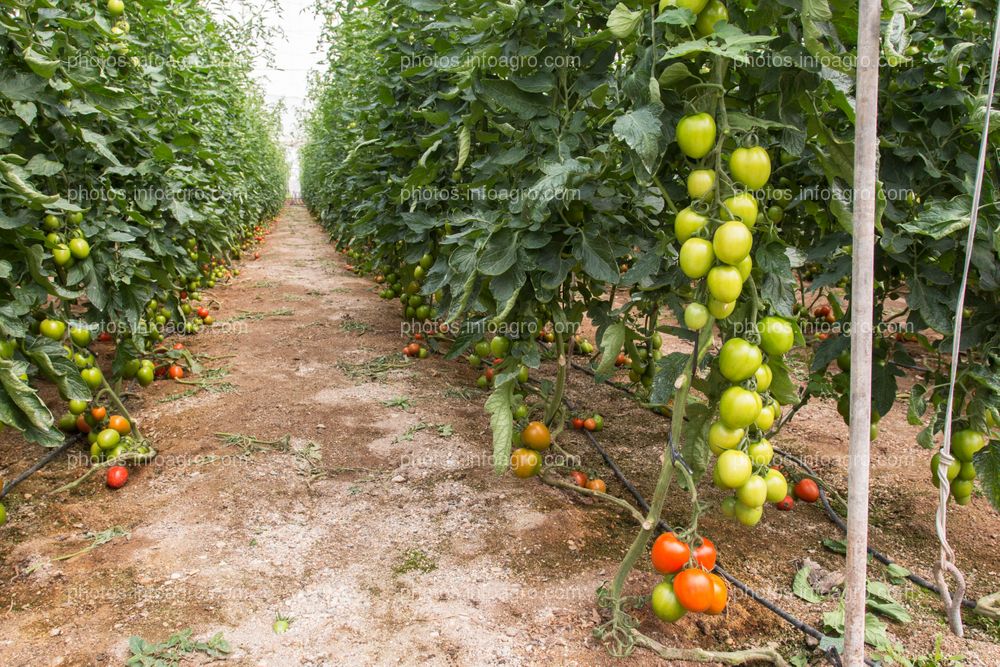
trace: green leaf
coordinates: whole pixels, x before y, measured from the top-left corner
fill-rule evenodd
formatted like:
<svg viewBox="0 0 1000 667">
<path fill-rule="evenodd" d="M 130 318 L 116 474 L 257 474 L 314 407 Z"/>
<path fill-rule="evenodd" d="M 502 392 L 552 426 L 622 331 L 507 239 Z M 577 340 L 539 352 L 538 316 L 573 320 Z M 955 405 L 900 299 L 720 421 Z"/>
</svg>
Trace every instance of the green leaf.
<svg viewBox="0 0 1000 667">
<path fill-rule="evenodd" d="M 692 355 L 682 352 L 673 352 L 661 358 L 657 363 L 657 369 L 650 392 L 649 403 L 655 406 L 663 406 L 667 405 L 675 393 L 677 380 L 683 373 L 690 361 Z"/>
<path fill-rule="evenodd" d="M 912 618 L 905 608 L 892 597 L 887 585 L 882 582 L 871 581 L 867 582 L 867 592 L 866 607 L 870 610 L 898 622 L 905 623 L 912 622 Z"/>
<path fill-rule="evenodd" d="M 650 174 L 654 171 L 659 153 L 659 141 L 662 134 L 662 125 L 655 109 L 650 107 L 641 107 L 619 117 L 615 122 L 613 128 L 614 135 L 623 141 L 637 153 Z"/>
<path fill-rule="evenodd" d="M 917 382 L 911 389 L 907 413 L 907 421 L 910 425 L 917 426 L 923 424 L 923 417 L 927 408 L 927 402 L 925 398 L 927 391 L 927 387 Z"/>
<path fill-rule="evenodd" d="M 34 73 L 46 79 L 51 78 L 55 73 L 61 61 L 46 58 L 34 50 L 29 46 L 24 52 L 23 56 L 25 61 Z"/>
<path fill-rule="evenodd" d="M 642 20 L 644 12 L 640 11 L 632 11 L 624 3 L 618 3 L 608 16 L 607 26 L 613 35 L 619 39 L 624 39 L 630 36 L 635 32 Z"/>
<path fill-rule="evenodd" d="M 772 371 L 772 382 L 769 391 L 774 398 L 783 405 L 792 405 L 796 404 L 800 401 L 797 385 L 793 382 L 789 369 L 782 359 L 775 357 L 770 357 L 767 362 Z"/>
<path fill-rule="evenodd" d="M 846 542 L 842 540 L 834 540 L 826 537 L 822 542 L 822 545 L 829 550 L 835 553 L 842 554 L 846 554 L 847 550 Z"/>
<path fill-rule="evenodd" d="M 937 240 L 945 237 L 967 228 L 970 223 L 971 207 L 971 198 L 961 195 L 946 202 L 936 201 L 929 201 L 925 207 L 909 222 L 905 222 L 899 225 L 900 229 Z"/>
<path fill-rule="evenodd" d="M 42 431 L 46 431 L 50 429 L 53 423 L 52 414 L 33 388 L 20 378 L 14 367 L 13 363 L 7 360 L 0 360 L 0 383 L 9 402 L 6 407 L 0 406 L 0 415 L 5 423 L 9 423 L 20 430 L 25 430 L 28 426 L 32 426 Z M 15 413 L 11 406 L 15 406 L 19 412 Z"/>
<path fill-rule="evenodd" d="M 549 111 L 545 95 L 528 93 L 520 89 L 512 82 L 496 79 L 487 79 L 479 82 L 479 86 L 483 99 L 495 107 L 512 111 L 521 119 L 528 120 L 545 114 Z"/>
<path fill-rule="evenodd" d="M 708 469 L 711 453 L 707 441 L 707 435 L 713 412 L 705 403 L 695 402 L 688 405 L 686 411 L 687 420 L 683 429 L 683 443 L 681 449 L 682 456 L 691 469 L 695 481 L 700 480 Z"/>
<path fill-rule="evenodd" d="M 808 567 L 803 567 L 799 569 L 794 578 L 792 586 L 793 593 L 798 597 L 810 603 L 817 603 L 822 601 L 823 597 L 817 593 L 815 591 L 809 582 L 809 576 L 812 570 Z"/>
<path fill-rule="evenodd" d="M 514 383 L 512 379 L 496 386 L 485 405 L 486 412 L 490 415 L 490 421 L 493 438 L 493 460 L 495 473 L 499 475 L 506 471 L 509 467 L 512 448 L 513 430 L 513 414 L 512 399 Z"/>
<path fill-rule="evenodd" d="M 886 571 L 891 581 L 895 584 L 901 584 L 905 582 L 907 577 L 912 573 L 909 570 L 895 563 L 893 563 L 886 567 Z"/>
<path fill-rule="evenodd" d="M 118 159 L 111 151 L 108 145 L 108 137 L 97 133 L 85 128 L 80 129 L 82 140 L 89 145 L 102 156 L 114 165 L 121 166 L 121 162 Z"/>
<path fill-rule="evenodd" d="M 990 503 L 996 510 L 1000 512 L 1000 444 L 996 441 L 991 441 L 990 445 L 979 452 L 975 455 L 973 461 L 981 487 Z"/>
<path fill-rule="evenodd" d="M 71 359 L 67 357 L 61 345 L 42 337 L 36 337 L 24 350 L 25 355 L 38 367 L 45 377 L 56 384 L 62 396 L 67 400 L 80 400 L 91 401 L 92 393 L 81 377 L 79 370 Z"/>
<path fill-rule="evenodd" d="M 614 374 L 616 358 L 621 352 L 624 345 L 627 329 L 623 322 L 615 322 L 599 333 L 599 343 L 601 351 L 601 360 L 595 372 L 595 378 L 597 382 L 603 382 Z"/>
<path fill-rule="evenodd" d="M 13 105 L 14 112 L 27 126 L 31 126 L 37 115 L 37 108 L 35 104 L 30 102 L 14 102 Z"/>
</svg>

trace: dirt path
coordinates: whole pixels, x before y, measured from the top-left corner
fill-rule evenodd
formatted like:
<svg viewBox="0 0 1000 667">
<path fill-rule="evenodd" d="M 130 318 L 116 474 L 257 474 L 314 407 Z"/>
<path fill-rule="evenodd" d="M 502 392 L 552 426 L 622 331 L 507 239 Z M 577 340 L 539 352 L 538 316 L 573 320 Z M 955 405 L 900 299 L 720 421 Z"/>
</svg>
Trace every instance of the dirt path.
<svg viewBox="0 0 1000 667">
<path fill-rule="evenodd" d="M 395 305 L 372 299 L 371 284 L 344 271 L 328 241 L 300 207 L 282 217 L 260 260 L 247 265 L 236 284 L 214 292 L 222 304 L 221 321 L 244 315 L 228 332 L 197 337 L 188 344 L 194 353 L 228 357 L 212 364 L 228 369 L 233 392 L 182 396 L 183 387 L 163 381 L 144 393 L 136 413 L 162 453 L 161 461 L 134 472 L 128 487 L 113 494 L 94 482 L 78 495 L 56 499 L 37 497 L 52 485 L 41 475 L 18 490 L 27 493 L 8 530 L 24 538 L 4 558 L 7 571 L 43 565 L 4 586 L 6 616 L 0 627 L 0 665 L 121 664 L 131 634 L 156 642 L 189 626 L 199 638 L 221 631 L 234 649 L 233 664 L 261 665 L 430 664 L 522 664 L 539 652 L 573 662 L 586 645 L 594 587 L 611 572 L 613 558 L 595 557 L 583 544 L 602 532 L 602 523 L 555 492 L 492 476 L 486 456 L 481 393 L 467 390 L 475 376 L 455 377 L 453 364 L 431 358 L 372 377 L 376 360 L 399 366 L 399 321 Z M 217 432 L 248 434 L 267 441 L 290 436 L 291 452 L 266 448 L 247 455 L 213 436 Z M 131 533 L 76 559 L 45 564 L 47 559 L 85 546 L 85 534 L 120 525 Z M 271 631 L 277 612 L 293 618 L 290 631 L 280 637 Z M 557 567 L 565 559 L 577 561 L 568 572 Z M 70 479 L 70 470 L 47 472 Z M 579 659 L 590 665 L 601 653 Z"/>
<path fill-rule="evenodd" d="M 615 661 L 589 635 L 599 620 L 593 591 L 611 576 L 634 531 L 624 515 L 538 483 L 494 477 L 488 455 L 490 435 L 472 368 L 436 357 L 402 364 L 398 304 L 377 300 L 371 282 L 353 276 L 302 208 L 291 208 L 280 220 L 259 261 L 247 263 L 235 284 L 214 291 L 224 325 L 187 343 L 194 353 L 212 356 L 217 393 L 160 381 L 144 392 L 135 412 L 163 455 L 155 464 L 135 470 L 128 486 L 114 494 L 95 481 L 69 496 L 49 497 L 46 492 L 81 472 L 62 463 L 34 477 L 7 500 L 12 520 L 0 533 L 0 665 L 122 665 L 133 634 L 156 643 L 187 627 L 200 639 L 221 632 L 232 647 L 232 665 L 660 665 L 646 653 Z M 814 507 L 803 507 L 788 515 L 772 512 L 751 532 L 710 513 L 702 521 L 732 571 L 815 626 L 836 602 L 810 606 L 790 594 L 796 559 L 808 555 L 835 569 L 843 559 L 819 548 L 820 539 L 839 536 Z M 876 516 L 873 539 L 909 564 L 933 559 L 933 494 L 925 489 L 923 462 L 884 464 L 892 453 L 914 451 L 904 409 L 883 420 L 873 496 L 896 515 Z M 569 395 L 611 417 L 604 442 L 648 494 L 668 423 L 651 416 L 621 395 L 574 373 Z M 669 644 L 721 648 L 776 642 L 788 656 L 800 648 L 802 637 L 747 600 L 735 596 L 725 617 L 689 619 L 669 627 L 640 612 L 643 628 Z M 998 521 L 981 498 L 949 523 L 975 595 L 995 588 Z M 836 461 L 846 447 L 831 404 L 812 403 L 779 444 L 830 458 L 822 470 L 841 482 Z M 914 652 L 928 652 L 943 629 L 934 599 L 905 585 L 894 590 L 917 620 L 890 628 Z M 971 665 L 997 665 L 996 627 L 976 626 L 965 643 L 945 637 L 945 652 L 964 654 Z M 39 453 L 5 433 L 0 442 L 9 474 L 26 467 Z M 117 526 L 130 533 L 71 560 L 49 561 L 87 546 L 87 536 Z M 608 474 L 576 433 L 560 440 L 592 470 Z M 668 519 L 679 519 L 688 510 L 684 492 L 673 489 L 666 508 Z M 644 564 L 629 593 L 642 595 L 657 581 Z M 226 444 L 218 432 L 249 435 L 277 445 Z M 294 619 L 287 634 L 271 631 L 277 613 Z M 706 487 L 704 499 L 716 504 L 722 494 Z"/>
</svg>

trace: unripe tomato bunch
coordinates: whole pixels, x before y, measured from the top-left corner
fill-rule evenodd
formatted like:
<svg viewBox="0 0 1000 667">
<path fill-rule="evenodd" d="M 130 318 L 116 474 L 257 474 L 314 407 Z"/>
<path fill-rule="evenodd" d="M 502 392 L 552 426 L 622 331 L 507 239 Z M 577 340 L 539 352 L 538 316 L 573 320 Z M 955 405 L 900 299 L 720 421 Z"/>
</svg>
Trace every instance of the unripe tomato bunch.
<svg viewBox="0 0 1000 667">
<path fill-rule="evenodd" d="M 728 602 L 728 588 L 724 579 L 713 573 L 717 558 L 716 546 L 707 538 L 695 537 L 690 541 L 683 540 L 673 533 L 669 532 L 660 535 L 654 542 L 650 555 L 654 570 L 666 576 L 652 589 L 651 603 L 654 614 L 663 621 L 675 622 L 690 612 L 717 616 L 723 612 Z"/>
<path fill-rule="evenodd" d="M 780 405 L 768 393 L 774 376 L 766 357 L 780 358 L 794 346 L 795 337 L 793 325 L 782 317 L 771 316 L 747 323 L 750 330 L 744 337 L 732 336 L 723 343 L 717 359 L 718 372 L 731 384 L 720 393 L 718 419 L 709 427 L 708 448 L 718 457 L 712 473 L 716 486 L 736 492 L 722 504 L 723 512 L 750 527 L 760 521 L 765 503 L 781 503 L 787 496 L 788 482 L 780 471 L 770 467 L 774 450 L 764 435 L 781 415 Z M 696 168 L 686 177 L 691 204 L 675 215 L 674 232 L 680 245 L 679 266 L 686 277 L 700 282 L 695 292 L 706 295 L 706 303 L 692 302 L 685 307 L 684 324 L 695 332 L 704 328 L 712 317 L 725 321 L 734 311 L 752 271 L 753 230 L 759 215 L 759 204 L 752 191 L 765 187 L 771 175 L 771 161 L 765 148 L 753 145 L 734 148 L 728 160 L 732 184 L 725 184 L 714 169 Z M 680 150 L 688 157 L 699 161 L 718 150 L 715 118 L 704 112 L 682 117 L 675 131 Z M 754 319 L 757 311 L 756 295 L 752 295 Z"/>
<path fill-rule="evenodd" d="M 709 449 L 718 457 L 713 470 L 713 479 L 718 488 L 735 491 L 722 505 L 723 514 L 734 518 L 751 527 L 760 521 L 765 503 L 779 503 L 787 497 L 788 483 L 780 470 L 770 467 L 774 453 L 773 447 L 764 435 L 781 415 L 780 405 L 767 393 L 774 376 L 764 356 L 780 357 L 790 350 L 794 343 L 794 334 L 791 324 L 779 317 L 766 317 L 758 325 L 760 346 L 740 337 L 731 337 L 722 345 L 717 360 L 718 371 L 731 384 L 722 392 L 719 402 L 719 418 L 709 427 L 708 438 Z"/>
<path fill-rule="evenodd" d="M 436 319 L 437 313 L 433 306 L 434 300 L 440 296 L 424 296 L 421 292 L 427 273 L 434 264 L 435 259 L 431 254 L 427 253 L 420 258 L 416 265 L 402 268 L 399 273 L 392 271 L 376 275 L 376 282 L 385 285 L 384 289 L 379 292 L 380 297 L 387 300 L 399 297 L 402 304 L 403 314 L 406 319 L 424 322 Z M 347 254 L 354 253 L 359 257 L 363 256 L 355 250 L 349 250 Z M 363 269 L 359 267 L 358 272 L 363 273 Z"/>
<path fill-rule="evenodd" d="M 960 505 L 967 505 L 971 500 L 976 471 L 972 461 L 975 454 L 986 447 L 989 441 L 986 435 L 981 432 L 971 429 L 963 429 L 952 433 L 951 448 L 951 454 L 954 459 L 947 469 L 947 478 L 950 484 L 949 491 L 952 498 Z M 931 481 L 935 487 L 940 487 L 938 472 L 941 456 L 940 450 L 932 456 L 930 464 L 931 472 Z"/>
<path fill-rule="evenodd" d="M 713 33 L 716 24 L 721 21 L 726 21 L 729 17 L 727 7 L 719 0 L 659 0 L 659 11 L 662 12 L 671 7 L 679 7 L 688 9 L 696 15 L 695 30 L 700 37 L 705 37 Z"/>
</svg>

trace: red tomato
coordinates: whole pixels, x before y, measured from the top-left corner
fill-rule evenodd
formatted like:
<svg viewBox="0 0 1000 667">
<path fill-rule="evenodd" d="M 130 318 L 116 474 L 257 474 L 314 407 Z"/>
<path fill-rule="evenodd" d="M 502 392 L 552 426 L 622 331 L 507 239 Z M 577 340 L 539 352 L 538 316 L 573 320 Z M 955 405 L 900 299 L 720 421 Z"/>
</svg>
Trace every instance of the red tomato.
<svg viewBox="0 0 1000 667">
<path fill-rule="evenodd" d="M 781 511 L 790 511 L 794 506 L 794 501 L 792 496 L 788 495 L 782 500 L 775 504 L 776 508 Z"/>
<path fill-rule="evenodd" d="M 184 377 L 184 369 L 180 366 L 176 364 L 171 364 L 168 370 L 168 374 L 170 378 L 176 380 L 180 379 Z"/>
<path fill-rule="evenodd" d="M 101 332 L 98 336 L 98 341 L 103 342 L 109 342 L 113 340 L 113 336 L 108 332 Z"/>
<path fill-rule="evenodd" d="M 688 545 L 681 541 L 672 533 L 663 533 L 655 540 L 650 554 L 653 567 L 659 572 L 665 574 L 676 573 L 686 566 L 689 561 L 691 553 Z"/>
<path fill-rule="evenodd" d="M 184 347 L 183 343 L 176 343 L 173 347 L 174 350 L 182 350 L 185 348 Z"/>
<path fill-rule="evenodd" d="M 583 421 L 583 427 L 588 431 L 594 431 L 597 429 L 597 425 L 596 420 L 592 418 L 589 418 Z"/>
<path fill-rule="evenodd" d="M 702 543 L 692 551 L 696 560 L 704 569 L 710 571 L 715 568 L 717 557 L 717 551 L 713 542 L 707 538 L 702 538 Z"/>
<path fill-rule="evenodd" d="M 113 489 L 118 489 L 122 487 L 127 483 L 128 477 L 128 470 L 123 466 L 114 466 L 109 469 L 107 473 L 107 486 Z"/>
<path fill-rule="evenodd" d="M 713 587 L 713 597 L 711 605 L 706 609 L 705 613 L 709 615 L 720 615 L 724 610 L 728 601 L 728 588 L 725 581 L 719 576 L 710 572 L 708 576 L 712 583 Z"/>
<path fill-rule="evenodd" d="M 77 430 L 85 434 L 89 433 L 91 430 L 90 426 L 83 414 L 77 416 L 76 423 Z"/>
<path fill-rule="evenodd" d="M 207 308 L 203 307 L 199 307 L 197 310 L 197 316 L 203 319 L 209 316 L 211 312 Z"/>
<path fill-rule="evenodd" d="M 99 406 L 91 409 L 91 414 L 94 420 L 98 422 L 103 421 L 107 415 L 107 410 L 104 406 Z"/>
<path fill-rule="evenodd" d="M 796 498 L 805 502 L 812 503 L 819 499 L 819 488 L 815 481 L 807 478 L 799 481 L 794 488 L 794 494 Z"/>
<path fill-rule="evenodd" d="M 574 417 L 571 422 L 574 429 L 579 430 L 584 428 L 584 420 L 578 417 Z"/>
<path fill-rule="evenodd" d="M 592 491 L 598 491 L 596 492 L 606 493 L 607 489 L 604 481 L 600 479 L 591 479 L 586 483 L 586 488 Z"/>
<path fill-rule="evenodd" d="M 494 377 L 494 371 L 492 367 L 486 369 L 484 374 L 488 382 L 492 382 L 492 381 Z"/>
<path fill-rule="evenodd" d="M 813 316 L 817 319 L 823 319 L 827 317 L 832 311 L 831 307 L 825 304 L 819 306 L 815 308 L 813 312 Z"/>
<path fill-rule="evenodd" d="M 581 471 L 572 471 L 570 476 L 574 484 L 580 487 L 586 487 L 588 482 L 588 476 Z"/>
<path fill-rule="evenodd" d="M 712 605 L 715 598 L 715 592 L 713 583 L 708 574 L 699 568 L 688 568 L 677 574 L 673 581 L 675 592 L 682 606 L 689 611 L 699 613 L 706 612 Z"/>
</svg>

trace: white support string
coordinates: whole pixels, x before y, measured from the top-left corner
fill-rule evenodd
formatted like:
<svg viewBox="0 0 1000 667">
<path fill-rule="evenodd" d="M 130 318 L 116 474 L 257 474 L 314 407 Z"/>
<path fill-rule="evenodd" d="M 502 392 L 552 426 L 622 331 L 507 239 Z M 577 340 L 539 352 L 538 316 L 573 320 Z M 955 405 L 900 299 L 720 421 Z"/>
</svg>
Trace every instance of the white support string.
<svg viewBox="0 0 1000 667">
<path fill-rule="evenodd" d="M 955 563 L 955 554 L 947 539 L 947 507 L 950 491 L 948 469 L 954 461 L 951 451 L 951 443 L 955 384 L 958 372 L 965 294 L 975 238 L 989 142 L 989 131 L 1000 53 L 1000 1 L 998 3 L 993 34 L 993 49 L 989 82 L 984 107 L 984 123 L 972 200 L 963 271 L 956 308 L 951 356 L 950 378 L 946 408 L 946 419 L 938 469 L 939 489 L 939 502 L 936 515 L 936 530 L 940 544 L 940 556 L 935 574 L 952 632 L 960 638 L 964 635 L 961 608 L 966 588 L 964 576 Z M 950 573 L 956 581 L 956 589 L 953 596 L 948 586 L 946 573 Z"/>
</svg>

